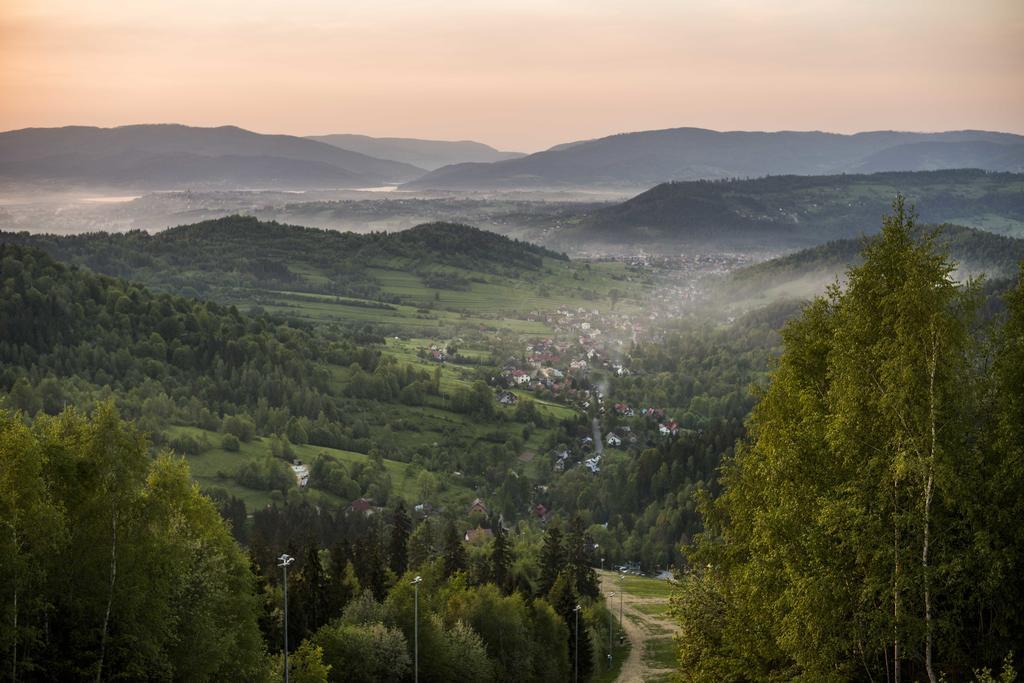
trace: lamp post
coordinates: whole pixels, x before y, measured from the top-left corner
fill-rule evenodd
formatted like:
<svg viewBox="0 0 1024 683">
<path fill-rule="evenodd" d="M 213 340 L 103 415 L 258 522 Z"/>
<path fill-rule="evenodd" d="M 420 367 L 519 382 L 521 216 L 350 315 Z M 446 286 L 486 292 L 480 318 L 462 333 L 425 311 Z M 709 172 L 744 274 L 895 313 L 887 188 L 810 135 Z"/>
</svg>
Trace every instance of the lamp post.
<svg viewBox="0 0 1024 683">
<path fill-rule="evenodd" d="M 414 683 L 418 683 L 418 591 L 419 585 L 422 581 L 422 577 L 418 575 L 411 582 L 414 587 Z"/>
<path fill-rule="evenodd" d="M 622 610 L 623 590 L 622 586 L 625 576 L 621 574 L 619 576 L 620 591 L 619 592 L 620 601 L 619 620 L 619 624 L 620 632 L 623 628 L 622 615 Z"/>
<path fill-rule="evenodd" d="M 581 610 L 581 606 L 578 603 L 573 610 L 575 614 L 575 636 L 574 659 L 574 683 L 578 681 L 578 666 L 579 654 L 578 650 L 579 646 L 579 614 Z"/>
<path fill-rule="evenodd" d="M 613 613 L 610 608 L 608 611 L 608 646 L 609 656 L 610 658 L 613 646 L 612 641 L 612 631 Z M 611 592 L 609 596 L 612 599 L 616 596 L 616 592 Z"/>
<path fill-rule="evenodd" d="M 288 683 L 289 678 L 288 655 L 288 595 L 287 588 L 288 584 L 287 573 L 288 566 L 294 562 L 294 558 L 286 554 L 282 554 L 279 558 L 279 563 L 277 566 L 282 567 L 284 580 L 283 585 L 284 609 L 284 627 L 283 631 L 284 643 L 284 682 Z"/>
</svg>

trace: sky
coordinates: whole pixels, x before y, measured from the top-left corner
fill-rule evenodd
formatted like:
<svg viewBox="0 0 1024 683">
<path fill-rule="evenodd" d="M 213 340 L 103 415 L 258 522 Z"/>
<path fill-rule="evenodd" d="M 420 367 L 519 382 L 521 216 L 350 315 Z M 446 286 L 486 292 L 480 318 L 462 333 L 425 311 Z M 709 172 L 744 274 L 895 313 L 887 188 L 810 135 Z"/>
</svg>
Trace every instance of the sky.
<svg viewBox="0 0 1024 683">
<path fill-rule="evenodd" d="M 972 128 L 1024 133 L 1024 0 L 705 0 L 288 0 L 0 0 L 0 131 L 33 126 L 94 125 L 170 122 L 207 126 L 231 124 L 257 131 L 304 135 L 350 132 L 370 135 L 479 140 L 505 150 L 534 151 L 558 143 L 628 131 L 687 126 L 729 130 L 823 130 L 839 132 L 886 129 L 928 131 Z"/>
</svg>

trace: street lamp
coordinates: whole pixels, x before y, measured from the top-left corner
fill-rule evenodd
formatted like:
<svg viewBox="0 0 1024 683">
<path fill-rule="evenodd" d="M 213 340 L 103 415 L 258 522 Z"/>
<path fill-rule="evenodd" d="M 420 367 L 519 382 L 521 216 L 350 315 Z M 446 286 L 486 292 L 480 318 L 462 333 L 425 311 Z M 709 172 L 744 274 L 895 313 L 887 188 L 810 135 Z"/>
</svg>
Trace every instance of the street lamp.
<svg viewBox="0 0 1024 683">
<path fill-rule="evenodd" d="M 609 657 L 611 656 L 612 648 L 613 648 L 612 641 L 612 629 L 613 613 L 610 608 L 608 611 L 608 645 Z M 613 599 L 616 595 L 615 591 L 609 594 L 609 597 Z"/>
<path fill-rule="evenodd" d="M 619 578 L 620 589 L 619 594 L 620 599 L 619 622 L 619 626 L 621 632 L 623 630 L 622 611 L 623 589 L 622 585 L 626 575 L 620 574 L 618 578 Z"/>
<path fill-rule="evenodd" d="M 418 575 L 411 582 L 414 587 L 414 683 L 418 683 L 418 591 L 419 585 L 422 581 L 422 577 Z"/>
<path fill-rule="evenodd" d="M 574 683 L 578 682 L 579 638 L 579 614 L 581 610 L 581 607 L 578 603 L 573 610 L 575 614 L 575 636 L 574 659 Z"/>
<path fill-rule="evenodd" d="M 282 554 L 279 558 L 279 564 L 277 565 L 283 569 L 284 583 L 283 581 L 284 601 L 284 681 L 288 683 L 289 678 L 288 655 L 288 598 L 287 587 L 288 583 L 287 574 L 287 568 L 294 562 L 294 558 L 286 554 Z"/>
</svg>

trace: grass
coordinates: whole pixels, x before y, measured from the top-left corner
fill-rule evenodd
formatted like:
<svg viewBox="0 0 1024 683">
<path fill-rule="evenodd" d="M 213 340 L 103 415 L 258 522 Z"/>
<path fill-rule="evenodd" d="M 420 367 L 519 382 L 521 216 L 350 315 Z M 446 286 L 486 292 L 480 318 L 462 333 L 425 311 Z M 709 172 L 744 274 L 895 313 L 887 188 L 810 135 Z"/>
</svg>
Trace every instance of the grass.
<svg viewBox="0 0 1024 683">
<path fill-rule="evenodd" d="M 170 436 L 189 434 L 198 438 L 205 437 L 214 447 L 198 455 L 186 456 L 193 478 L 205 489 L 218 487 L 243 500 L 249 509 L 264 507 L 281 497 L 273 492 L 246 488 L 233 480 L 231 476 L 241 464 L 251 460 L 264 458 L 270 452 L 269 439 L 258 438 L 241 444 L 238 452 L 226 451 L 218 446 L 222 434 L 193 427 L 173 426 L 164 431 Z M 411 464 L 385 459 L 384 466 L 391 479 L 393 496 L 399 496 L 409 502 L 418 501 L 419 493 Z M 369 456 L 355 452 L 305 444 L 292 446 L 296 458 L 308 464 L 320 453 L 327 453 L 346 463 L 369 463 Z M 457 483 L 450 483 L 437 503 L 458 505 L 467 504 L 473 498 L 473 492 Z M 303 492 L 295 490 L 291 495 L 304 495 L 312 501 L 344 505 L 352 501 L 341 499 L 328 492 L 311 488 Z"/>
<path fill-rule="evenodd" d="M 620 583 L 616 581 L 626 593 L 639 597 L 651 597 L 662 598 L 667 601 L 671 593 L 672 585 L 669 581 L 645 577 L 633 576 L 629 575 Z"/>
<path fill-rule="evenodd" d="M 643 656 L 644 663 L 652 668 L 661 669 L 673 669 L 676 665 L 676 646 L 673 637 L 664 638 L 650 639 L 646 641 Z"/>
<path fill-rule="evenodd" d="M 594 683 L 611 683 L 617 679 L 624 663 L 628 657 L 631 650 L 631 644 L 628 638 L 624 638 L 620 645 L 617 640 L 613 643 L 611 668 L 607 668 L 607 660 L 602 660 L 601 665 L 596 668 L 590 680 Z M 599 651 L 603 654 L 606 652 L 603 646 Z"/>
<path fill-rule="evenodd" d="M 668 603 L 656 602 L 658 603 L 639 603 L 635 605 L 636 609 L 646 615 L 657 617 L 662 617 L 667 616 L 670 606 Z"/>
</svg>

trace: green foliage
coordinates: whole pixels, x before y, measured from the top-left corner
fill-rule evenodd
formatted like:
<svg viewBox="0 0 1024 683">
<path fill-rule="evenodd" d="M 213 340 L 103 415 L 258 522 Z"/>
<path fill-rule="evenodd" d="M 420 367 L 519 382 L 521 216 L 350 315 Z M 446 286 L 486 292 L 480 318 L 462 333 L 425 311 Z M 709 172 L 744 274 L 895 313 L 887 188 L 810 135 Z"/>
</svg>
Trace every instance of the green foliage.
<svg viewBox="0 0 1024 683">
<path fill-rule="evenodd" d="M 412 665 L 404 635 L 399 630 L 388 627 L 381 623 L 355 624 L 338 621 L 323 627 L 313 636 L 312 643 L 322 651 L 322 663 L 329 667 L 328 680 L 332 682 L 363 683 L 398 683 L 411 671 Z"/>
<path fill-rule="evenodd" d="M 1000 411 L 991 405 L 995 376 L 985 371 L 984 346 L 972 336 L 973 292 L 958 288 L 949 276 L 954 267 L 927 236 L 915 240 L 913 218 L 898 200 L 879 237 L 866 246 L 863 265 L 850 269 L 847 287 L 814 302 L 784 332 L 785 352 L 750 420 L 750 439 L 723 468 L 723 494 L 705 507 L 708 530 L 691 553 L 693 571 L 685 577 L 673 605 L 680 624 L 680 664 L 687 680 L 763 680 L 799 677 L 822 680 L 893 676 L 895 666 L 915 679 L 996 661 L 1019 644 L 1021 610 L 1007 607 L 1014 582 L 1004 570 L 1019 571 L 1024 554 L 1019 525 L 1005 515 L 1005 505 L 1020 511 L 1023 474 L 1018 454 L 997 438 Z M 1013 344 L 1004 344 L 996 354 L 1005 359 Z"/>
<path fill-rule="evenodd" d="M 18 416 L 0 414 L 0 525 L 10 530 L 0 535 L 6 560 L 0 567 L 6 589 L 0 598 L 0 609 L 5 616 L 2 650 L 13 657 L 12 672 L 39 672 L 55 679 L 160 677 L 199 680 L 255 677 L 263 664 L 262 645 L 256 623 L 257 611 L 248 564 L 210 500 L 199 494 L 183 461 L 166 454 L 151 460 L 145 440 L 106 404 L 88 418 L 70 410 L 57 417 L 40 417 L 28 429 Z"/>
</svg>

